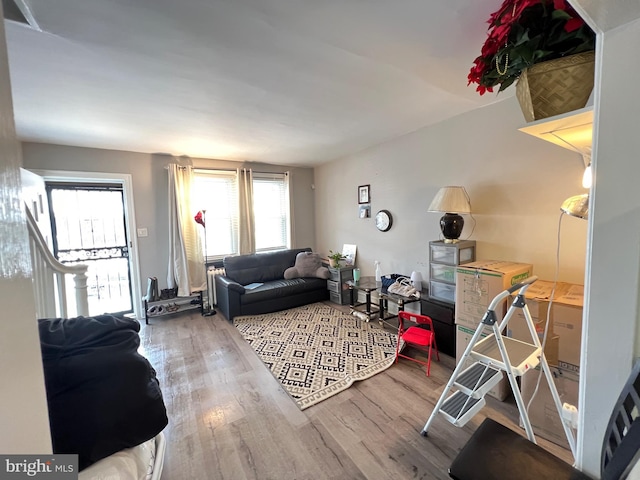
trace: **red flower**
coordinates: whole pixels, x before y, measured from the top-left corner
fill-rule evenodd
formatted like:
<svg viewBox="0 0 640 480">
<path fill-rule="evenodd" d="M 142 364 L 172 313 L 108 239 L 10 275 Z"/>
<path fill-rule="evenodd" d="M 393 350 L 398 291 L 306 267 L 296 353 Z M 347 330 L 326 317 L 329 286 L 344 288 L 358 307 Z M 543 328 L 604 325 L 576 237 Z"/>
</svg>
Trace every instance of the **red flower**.
<svg viewBox="0 0 640 480">
<path fill-rule="evenodd" d="M 568 4 L 567 6 L 566 0 L 555 0 L 553 1 L 554 5 L 554 9 L 559 10 L 565 10 L 565 12 L 568 8 Z"/>
<path fill-rule="evenodd" d="M 195 223 L 201 224 L 204 228 L 205 226 L 204 213 L 205 212 L 201 210 L 195 215 L 194 220 L 197 222 Z"/>
<path fill-rule="evenodd" d="M 568 33 L 574 32 L 575 31 L 582 27 L 585 23 L 581 18 L 577 17 L 568 20 L 564 27 L 564 30 Z"/>
<path fill-rule="evenodd" d="M 484 95 L 484 93 L 489 92 L 493 93 L 493 87 L 485 87 L 485 86 L 480 84 L 476 89 L 476 90 L 480 95 Z"/>
<path fill-rule="evenodd" d="M 474 62 L 474 66 L 471 69 L 468 76 L 468 85 L 471 83 L 480 83 L 481 77 L 485 70 L 487 65 L 483 62 L 482 57 L 478 57 Z"/>
</svg>

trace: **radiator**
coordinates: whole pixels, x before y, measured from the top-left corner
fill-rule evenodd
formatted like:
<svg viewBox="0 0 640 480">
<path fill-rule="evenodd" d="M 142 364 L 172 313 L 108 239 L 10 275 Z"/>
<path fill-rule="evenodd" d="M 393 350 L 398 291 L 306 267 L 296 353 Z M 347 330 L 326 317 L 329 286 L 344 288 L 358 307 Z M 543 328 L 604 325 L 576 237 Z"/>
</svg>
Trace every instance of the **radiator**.
<svg viewBox="0 0 640 480">
<path fill-rule="evenodd" d="M 211 307 L 217 305 L 215 289 L 215 275 L 225 275 L 225 269 L 223 268 L 209 267 L 207 271 L 207 285 L 208 303 Z"/>
</svg>

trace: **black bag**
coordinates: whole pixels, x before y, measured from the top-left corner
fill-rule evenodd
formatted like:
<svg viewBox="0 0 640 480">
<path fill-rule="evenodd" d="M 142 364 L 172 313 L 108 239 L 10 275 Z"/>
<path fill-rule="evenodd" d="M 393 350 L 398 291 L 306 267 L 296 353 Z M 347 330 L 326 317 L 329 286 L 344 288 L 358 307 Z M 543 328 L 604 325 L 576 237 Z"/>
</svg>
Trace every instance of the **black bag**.
<svg viewBox="0 0 640 480">
<path fill-rule="evenodd" d="M 137 321 L 108 315 L 89 318 L 81 317 L 69 319 L 40 319 L 39 326 L 49 415 L 54 453 L 79 454 L 79 470 L 120 450 L 138 445 L 154 437 L 164 429 L 168 422 L 166 411 L 155 370 L 146 359 L 137 352 L 140 342 L 138 334 L 140 327 Z"/>
<path fill-rule="evenodd" d="M 147 292 L 146 296 L 147 302 L 151 302 L 156 301 L 161 299 L 160 294 L 159 296 L 158 282 L 156 277 L 149 277 L 148 280 Z"/>
</svg>

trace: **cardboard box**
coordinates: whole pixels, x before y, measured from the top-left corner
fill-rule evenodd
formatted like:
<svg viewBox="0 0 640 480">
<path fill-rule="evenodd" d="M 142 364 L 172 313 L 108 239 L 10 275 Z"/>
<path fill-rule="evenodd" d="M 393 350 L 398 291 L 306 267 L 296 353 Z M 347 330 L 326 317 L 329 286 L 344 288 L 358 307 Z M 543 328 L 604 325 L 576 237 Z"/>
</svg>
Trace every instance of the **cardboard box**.
<svg viewBox="0 0 640 480">
<path fill-rule="evenodd" d="M 547 322 L 549 321 L 547 344 L 545 351 L 549 364 L 579 372 L 582 325 L 583 286 L 562 282 L 557 283 L 549 313 L 549 302 L 553 288 L 553 282 L 538 280 L 529 287 L 525 293 L 526 302 L 533 320 L 535 329 L 541 341 Z M 531 335 L 526 324 L 523 309 L 517 309 L 507 325 L 508 335 L 515 339 L 531 342 Z"/>
<path fill-rule="evenodd" d="M 552 291 L 554 282 L 542 280 L 538 280 L 530 285 L 525 293 L 526 303 L 532 317 L 536 331 L 540 334 L 544 332 L 547 321 L 548 306 Z M 529 341 L 531 337 L 525 321 L 523 309 L 516 309 L 508 325 L 509 336 L 518 340 Z M 556 299 L 564 293 L 568 288 L 568 284 L 558 282 L 554 296 Z M 513 294 L 510 303 L 516 297 Z"/>
<path fill-rule="evenodd" d="M 546 378 L 543 372 L 538 391 L 529 408 L 528 415 L 535 435 L 539 436 L 568 449 L 569 447 L 560 416 L 553 400 Z M 577 407 L 578 403 L 579 377 L 575 372 L 560 368 L 550 367 L 555 379 L 555 383 L 561 403 L 568 403 Z M 540 367 L 531 370 L 521 377 L 522 395 L 525 406 L 529 403 L 534 392 L 540 371 Z M 521 421 L 519 426 L 523 427 Z"/>
<path fill-rule="evenodd" d="M 582 335 L 582 323 L 584 296 L 584 289 L 583 285 L 571 284 L 565 293 L 554 300 L 552 307 L 552 316 L 553 334 L 559 336 L 558 365 L 565 370 L 571 370 L 577 374 L 579 373 Z"/>
<path fill-rule="evenodd" d="M 515 284 L 520 282 L 533 274 L 533 266 L 529 264 L 491 260 L 482 260 L 459 266 L 456 275 L 456 300 L 455 323 L 474 329 L 482 319 L 489 305 L 496 295 Z M 506 301 L 496 308 L 496 314 L 499 321 L 503 318 L 506 311 Z"/>
<path fill-rule="evenodd" d="M 533 323 L 540 342 L 542 343 L 549 313 L 549 302 L 553 291 L 554 300 L 552 307 L 556 304 L 556 299 L 561 298 L 567 293 L 572 285 L 564 282 L 557 282 L 554 293 L 553 290 L 554 282 L 541 280 L 537 280 L 525 292 L 526 303 L 532 318 Z M 532 342 L 531 334 L 527 326 L 523 309 L 516 309 L 507 326 L 507 334 L 512 338 L 530 343 Z M 547 339 L 545 347 L 545 354 L 549 364 L 555 366 L 559 365 L 560 336 L 553 332 L 553 322 L 552 320 L 547 333 Z M 553 319 L 553 308 L 550 315 Z M 516 296 L 512 296 L 511 303 Z"/>
<path fill-rule="evenodd" d="M 459 363 L 466 348 L 469 344 L 472 337 L 475 332 L 476 331 L 461 325 L 456 325 L 456 365 Z M 510 392 L 510 385 L 504 372 L 502 372 L 503 379 L 487 393 L 493 397 L 501 401 L 504 401 Z M 485 327 L 481 339 L 492 333 L 492 329 L 489 327 Z M 473 359 L 468 359 L 466 363 L 465 368 L 469 366 L 473 363 Z"/>
</svg>

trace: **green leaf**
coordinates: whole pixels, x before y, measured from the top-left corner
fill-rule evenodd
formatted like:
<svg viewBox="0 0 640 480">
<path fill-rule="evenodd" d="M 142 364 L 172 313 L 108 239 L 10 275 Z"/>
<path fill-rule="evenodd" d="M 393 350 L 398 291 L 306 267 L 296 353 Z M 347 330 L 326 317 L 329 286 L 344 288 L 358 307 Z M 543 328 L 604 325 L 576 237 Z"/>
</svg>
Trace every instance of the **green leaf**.
<svg viewBox="0 0 640 480">
<path fill-rule="evenodd" d="M 500 87 L 498 91 L 498 92 L 502 92 L 503 91 L 514 83 L 518 77 L 510 77 L 510 78 L 503 82 Z"/>
<path fill-rule="evenodd" d="M 561 20 L 565 22 L 572 18 L 572 16 L 568 14 L 569 13 L 563 10 L 553 10 L 551 13 L 551 18 L 554 20 Z"/>
</svg>

